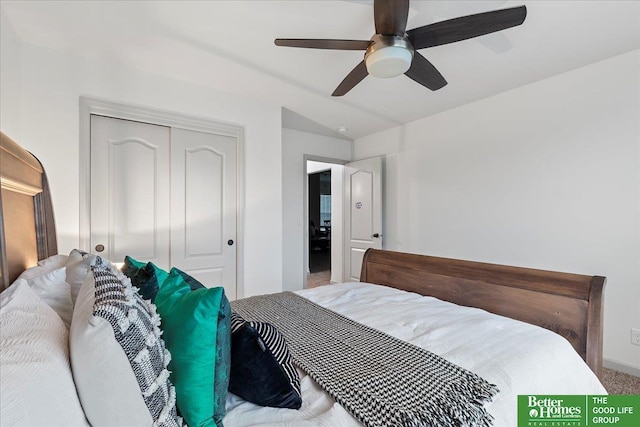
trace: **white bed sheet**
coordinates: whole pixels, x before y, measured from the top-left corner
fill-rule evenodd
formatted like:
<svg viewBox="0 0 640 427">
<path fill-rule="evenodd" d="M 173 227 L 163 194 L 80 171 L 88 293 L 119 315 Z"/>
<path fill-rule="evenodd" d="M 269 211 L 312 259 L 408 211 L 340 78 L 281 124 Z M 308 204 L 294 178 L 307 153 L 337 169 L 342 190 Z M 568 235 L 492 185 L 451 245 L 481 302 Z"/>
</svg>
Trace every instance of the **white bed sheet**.
<svg viewBox="0 0 640 427">
<path fill-rule="evenodd" d="M 499 387 L 500 393 L 485 407 L 495 418 L 494 427 L 511 427 L 517 425 L 517 394 L 606 394 L 606 390 L 569 343 L 562 337 L 545 329 L 473 308 L 463 307 L 436 299 L 381 286 L 356 282 L 324 286 L 297 292 L 301 296 L 359 322 L 426 349 L 480 376 Z M 228 413 L 224 420 L 225 427 L 257 425 L 264 426 L 359 426 L 359 422 L 330 397 L 307 375 L 300 371 L 303 404 L 299 410 L 264 408 L 244 401 L 231 394 L 227 401 Z"/>
</svg>

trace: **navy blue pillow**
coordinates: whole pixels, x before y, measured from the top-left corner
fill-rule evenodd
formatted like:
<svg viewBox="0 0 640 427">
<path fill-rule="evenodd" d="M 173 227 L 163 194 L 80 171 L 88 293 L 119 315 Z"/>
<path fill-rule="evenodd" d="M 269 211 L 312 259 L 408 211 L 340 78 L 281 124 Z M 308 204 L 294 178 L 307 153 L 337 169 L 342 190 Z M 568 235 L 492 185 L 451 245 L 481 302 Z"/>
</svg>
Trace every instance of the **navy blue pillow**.
<svg viewBox="0 0 640 427">
<path fill-rule="evenodd" d="M 262 322 L 246 321 L 239 315 L 232 311 L 231 322 L 231 363 L 229 387 L 230 392 L 239 396 L 248 401 L 259 405 L 280 408 L 299 409 L 302 403 L 299 376 L 292 362 L 285 340 L 277 329 L 272 325 Z"/>
<path fill-rule="evenodd" d="M 145 299 L 154 302 L 159 289 L 159 284 L 168 277 L 168 273 L 160 269 L 150 262 L 146 263 L 141 262 L 134 259 L 132 257 L 126 256 L 124 260 L 124 264 L 121 270 L 131 280 L 131 284 L 139 289 L 139 294 Z"/>
<path fill-rule="evenodd" d="M 122 270 L 123 274 L 130 278 L 132 285 L 138 288 L 141 296 L 145 299 L 151 300 L 154 304 L 161 283 L 168 277 L 168 273 L 161 269 L 151 262 L 145 263 L 136 260 L 129 256 L 125 256 L 124 263 Z M 174 267 L 172 269 L 179 273 L 192 290 L 204 288 L 202 284 L 194 278 L 186 273 Z"/>
</svg>

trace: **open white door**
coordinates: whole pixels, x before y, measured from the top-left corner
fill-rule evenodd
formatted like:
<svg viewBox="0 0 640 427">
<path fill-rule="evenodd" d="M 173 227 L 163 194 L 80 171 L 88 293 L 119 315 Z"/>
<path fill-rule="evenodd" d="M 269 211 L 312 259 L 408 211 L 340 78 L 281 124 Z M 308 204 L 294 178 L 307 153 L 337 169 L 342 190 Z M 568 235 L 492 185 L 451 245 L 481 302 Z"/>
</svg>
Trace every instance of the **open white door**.
<svg viewBox="0 0 640 427">
<path fill-rule="evenodd" d="M 382 165 L 382 157 L 375 157 L 346 164 L 344 171 L 344 193 L 345 197 L 344 214 L 345 247 L 344 270 L 344 281 L 359 281 L 362 261 L 365 251 L 369 248 L 382 249 L 382 179 L 381 175 Z"/>
</svg>

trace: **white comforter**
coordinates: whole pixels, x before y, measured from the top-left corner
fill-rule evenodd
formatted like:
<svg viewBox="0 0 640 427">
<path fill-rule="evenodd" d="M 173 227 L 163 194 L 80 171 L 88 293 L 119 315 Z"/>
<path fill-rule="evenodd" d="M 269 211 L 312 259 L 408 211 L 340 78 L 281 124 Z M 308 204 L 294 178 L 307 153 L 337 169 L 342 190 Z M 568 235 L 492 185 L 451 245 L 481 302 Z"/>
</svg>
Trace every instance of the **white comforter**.
<svg viewBox="0 0 640 427">
<path fill-rule="evenodd" d="M 344 283 L 297 292 L 312 301 L 366 325 L 373 327 L 435 353 L 451 362 L 469 370 L 498 386 L 500 393 L 485 407 L 495 417 L 494 426 L 511 427 L 517 425 L 517 394 L 607 394 L 597 378 L 564 338 L 545 329 L 476 309 L 463 307 L 436 299 L 381 286 L 361 283 Z M 315 384 L 309 376 L 300 372 L 303 404 L 299 410 L 265 408 L 254 405 L 232 395 L 227 400 L 228 413 L 224 420 L 225 427 L 256 425 L 267 426 L 359 426 L 359 422 Z"/>
</svg>

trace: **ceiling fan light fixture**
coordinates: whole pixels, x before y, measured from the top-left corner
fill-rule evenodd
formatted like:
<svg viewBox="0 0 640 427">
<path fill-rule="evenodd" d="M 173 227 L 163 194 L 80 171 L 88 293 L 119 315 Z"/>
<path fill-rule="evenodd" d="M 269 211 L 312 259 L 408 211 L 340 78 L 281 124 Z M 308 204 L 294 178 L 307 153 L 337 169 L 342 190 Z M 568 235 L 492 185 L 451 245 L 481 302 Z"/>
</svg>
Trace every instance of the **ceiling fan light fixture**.
<svg viewBox="0 0 640 427">
<path fill-rule="evenodd" d="M 387 78 L 395 77 L 405 73 L 410 68 L 413 56 L 412 52 L 404 47 L 396 46 L 387 46 L 372 52 L 367 56 L 365 61 L 368 73 L 374 77 Z"/>
<path fill-rule="evenodd" d="M 387 78 L 395 77 L 405 73 L 410 67 L 413 59 L 414 49 L 405 37 L 395 36 L 391 36 L 376 34 L 371 39 L 371 43 L 365 54 L 365 63 L 368 73 L 374 77 Z"/>
</svg>

